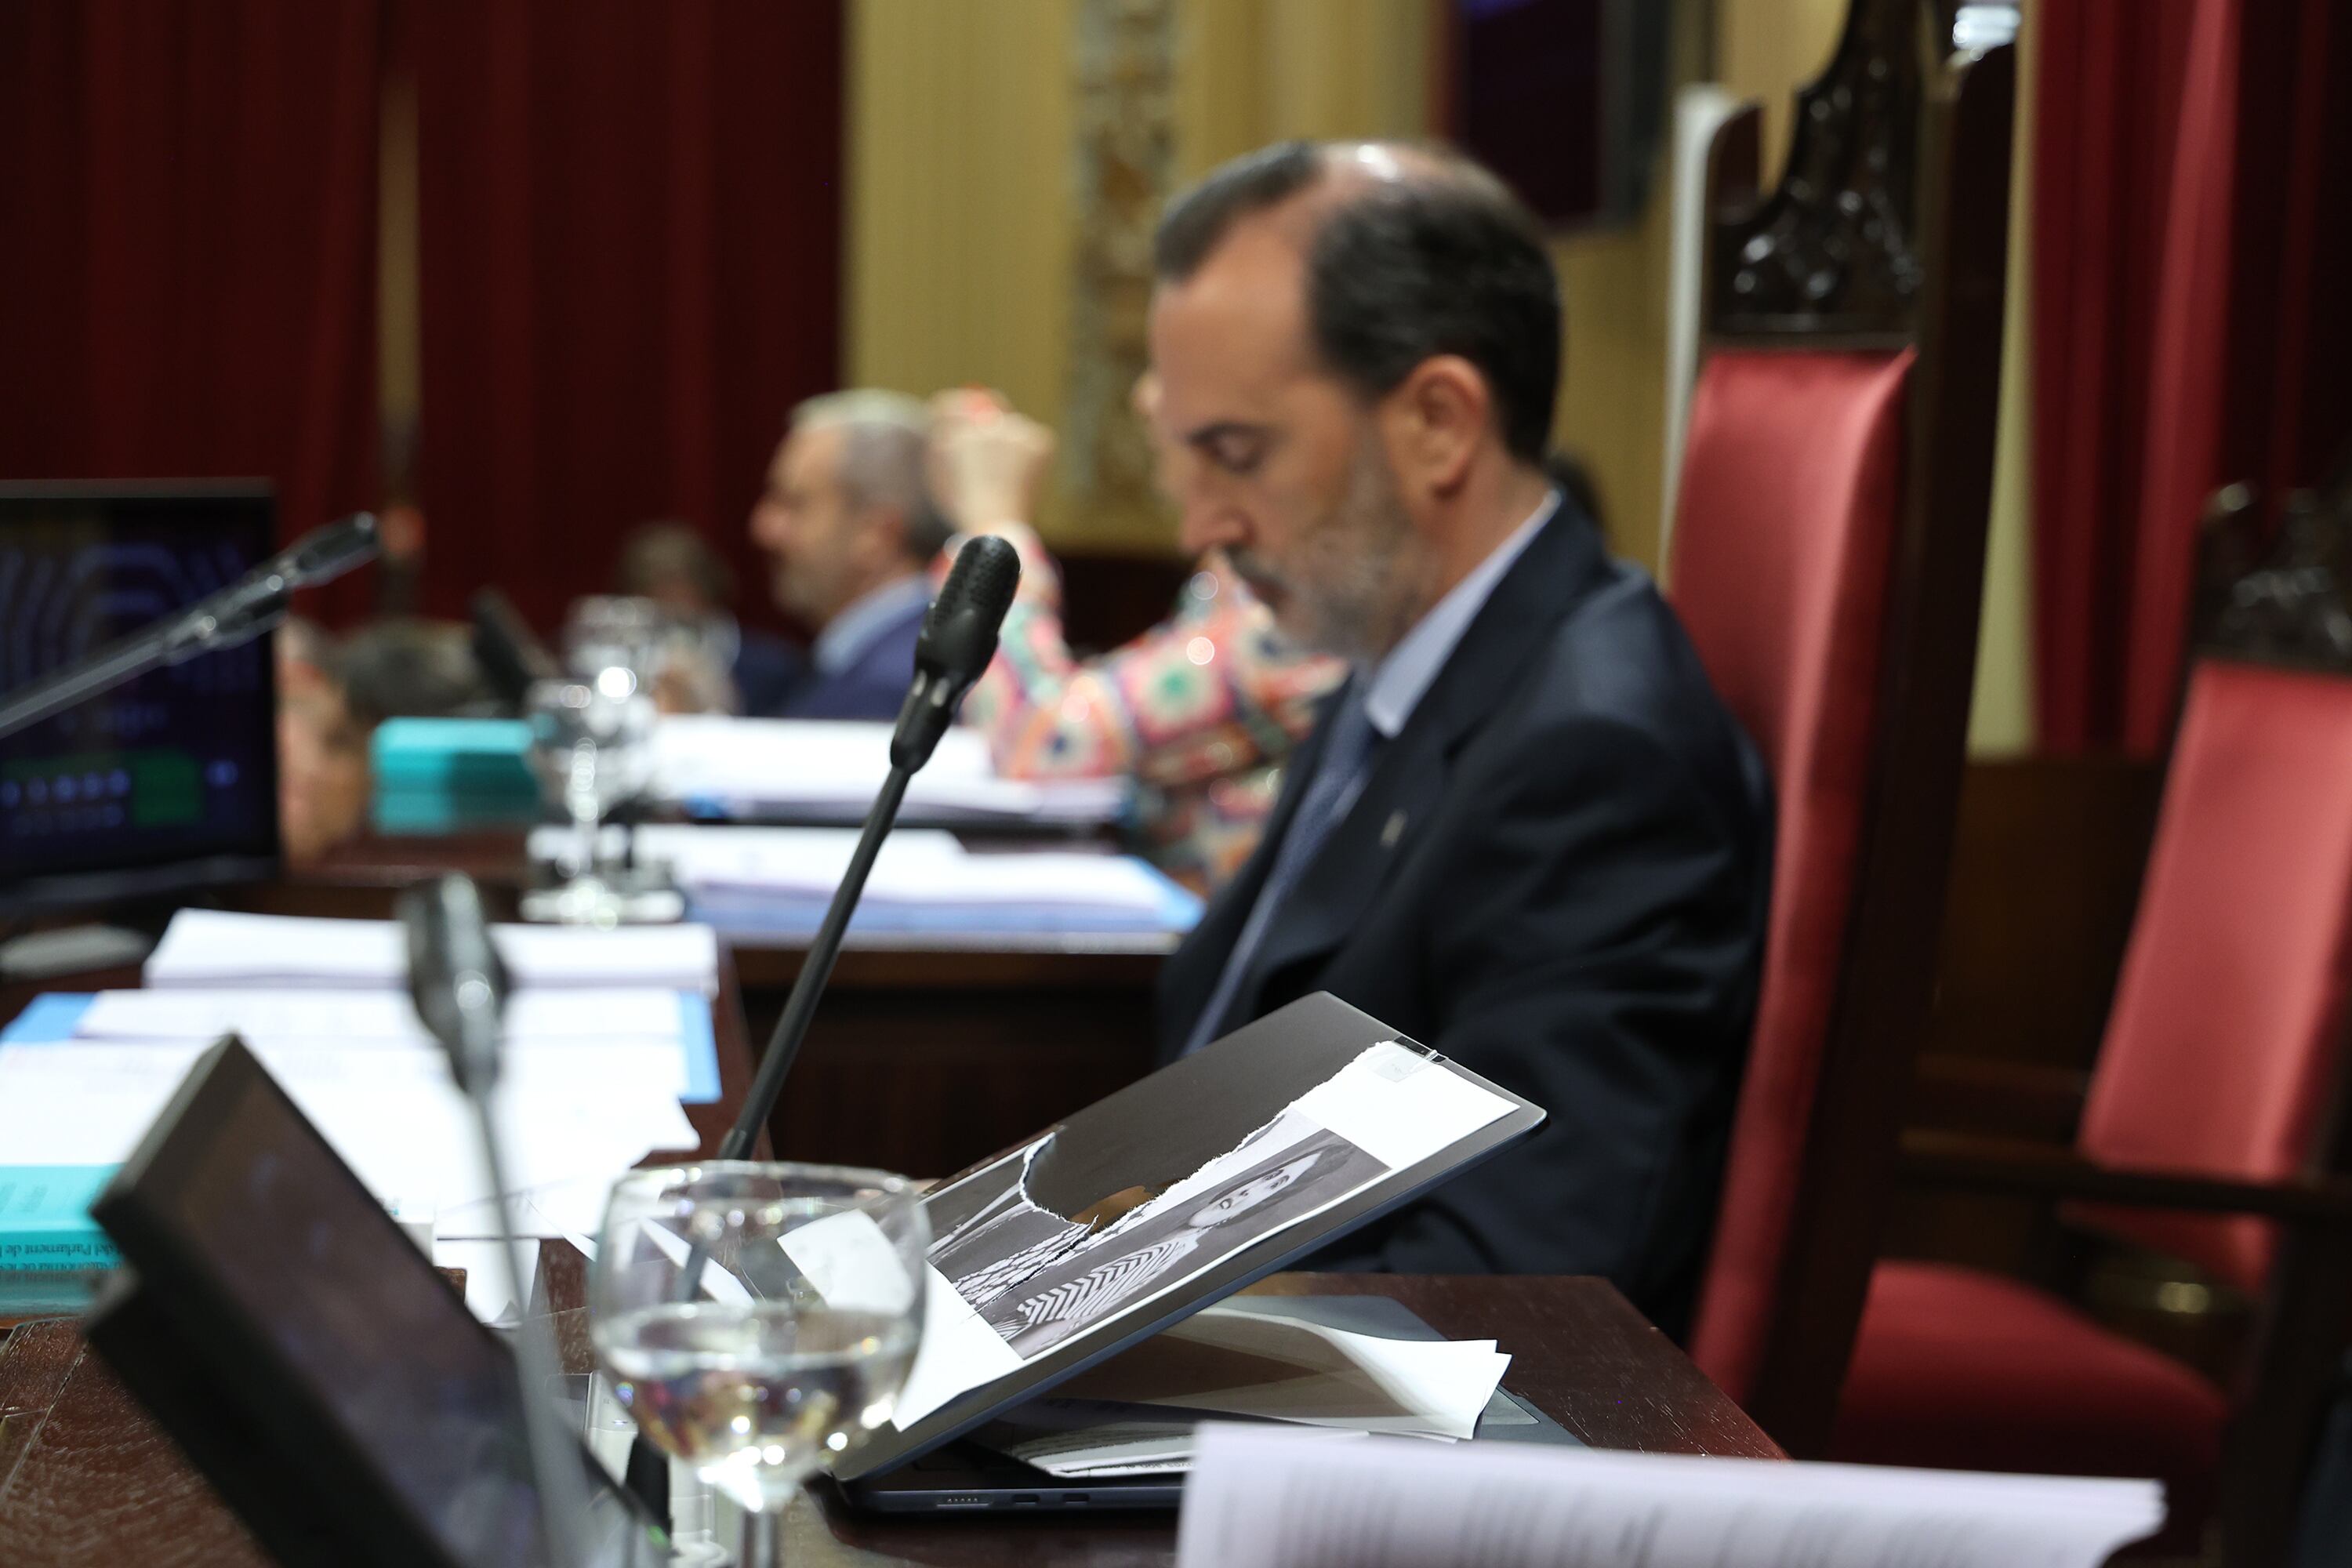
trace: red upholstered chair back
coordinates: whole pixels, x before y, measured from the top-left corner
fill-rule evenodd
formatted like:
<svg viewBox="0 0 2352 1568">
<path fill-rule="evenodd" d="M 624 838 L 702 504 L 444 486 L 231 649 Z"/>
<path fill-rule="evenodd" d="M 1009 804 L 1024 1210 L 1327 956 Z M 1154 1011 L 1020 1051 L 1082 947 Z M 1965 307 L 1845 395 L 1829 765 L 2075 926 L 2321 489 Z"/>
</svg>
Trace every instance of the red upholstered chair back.
<svg viewBox="0 0 2352 1568">
<path fill-rule="evenodd" d="M 2136 920 L 2081 1125 L 2078 1146 L 2091 1159 L 2116 1165 L 2275 1182 L 2310 1167 L 2325 1105 L 2342 1065 L 2347 970 L 2352 964 L 2352 679 L 2210 659 L 2193 668 Z M 2105 1229 L 2189 1260 L 2250 1293 L 2263 1287 L 2275 1239 L 2268 1221 L 2084 1208 L 2076 1213 Z"/>
<path fill-rule="evenodd" d="M 1759 748 L 1774 783 L 1777 815 L 1774 880 L 1759 1002 L 1714 1241 L 1690 1344 L 1697 1364 L 1736 1398 L 1744 1398 L 1771 1324 L 1824 1047 L 1842 973 L 1874 770 L 1893 543 L 1902 506 L 1905 399 L 1915 353 L 1840 353 L 1721 349 L 1704 363 L 1695 389 L 1672 547 L 1671 595 L 1716 686 Z"/>
</svg>

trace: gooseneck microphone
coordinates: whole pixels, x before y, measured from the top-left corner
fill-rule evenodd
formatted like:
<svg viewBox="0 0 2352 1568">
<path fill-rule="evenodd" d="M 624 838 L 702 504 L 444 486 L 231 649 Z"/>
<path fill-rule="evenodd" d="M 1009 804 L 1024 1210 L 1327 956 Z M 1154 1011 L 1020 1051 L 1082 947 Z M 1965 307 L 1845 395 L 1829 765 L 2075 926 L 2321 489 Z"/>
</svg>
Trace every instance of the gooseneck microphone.
<svg viewBox="0 0 2352 1568">
<path fill-rule="evenodd" d="M 1017 552 L 1001 537 L 979 534 L 962 544 L 920 628 L 915 655 L 916 671 L 892 737 L 889 771 L 865 821 L 859 840 L 804 959 L 740 1111 L 719 1148 L 721 1160 L 747 1159 L 777 1100 L 805 1037 L 880 846 L 894 824 L 911 775 L 929 760 L 963 699 L 988 667 L 1020 577 Z M 667 1517 L 667 1468 L 641 1433 L 632 1445 L 626 1483 L 656 1513 Z M 679 1279 L 680 1300 L 692 1300 L 698 1291 L 707 1255 L 698 1247 L 689 1255 Z"/>
<path fill-rule="evenodd" d="M 24 686 L 0 701 L 0 737 L 6 736 L 154 669 L 246 642 L 274 627 L 284 618 L 293 591 L 324 583 L 374 558 L 380 548 L 375 516 L 362 512 L 314 530 L 230 585 L 164 616 L 79 662 Z"/>
<path fill-rule="evenodd" d="M 493 1102 L 499 1070 L 501 1020 L 508 992 L 507 972 L 492 941 L 478 890 L 469 877 L 453 873 L 411 888 L 398 900 L 406 939 L 410 994 L 419 1018 L 448 1052 L 453 1075 L 474 1109 L 481 1151 L 492 1189 L 502 1251 L 518 1313 L 518 1387 L 541 1515 L 546 1560 L 551 1568 L 580 1568 L 588 1493 L 577 1447 L 546 1392 L 555 1386 L 561 1371 L 549 1322 L 532 1319 Z"/>
<path fill-rule="evenodd" d="M 897 722 L 890 752 L 891 765 L 910 774 L 927 763 L 953 720 L 961 700 L 984 672 L 997 647 L 1000 629 L 1017 588 L 1020 572 L 1017 552 L 1007 541 L 992 534 L 970 538 L 958 552 L 949 574 L 921 626 L 915 653 L 916 676 Z"/>
<path fill-rule="evenodd" d="M 892 739 L 889 771 L 865 821 L 859 841 L 806 955 L 742 1108 L 719 1149 L 721 1159 L 744 1159 L 766 1123 L 803 1040 L 879 847 L 894 823 L 910 777 L 929 761 L 963 698 L 984 672 L 996 649 L 1001 626 L 1019 580 L 1019 561 L 1013 545 L 995 535 L 978 535 L 964 542 L 922 625 L 916 650 L 916 673 Z"/>
</svg>

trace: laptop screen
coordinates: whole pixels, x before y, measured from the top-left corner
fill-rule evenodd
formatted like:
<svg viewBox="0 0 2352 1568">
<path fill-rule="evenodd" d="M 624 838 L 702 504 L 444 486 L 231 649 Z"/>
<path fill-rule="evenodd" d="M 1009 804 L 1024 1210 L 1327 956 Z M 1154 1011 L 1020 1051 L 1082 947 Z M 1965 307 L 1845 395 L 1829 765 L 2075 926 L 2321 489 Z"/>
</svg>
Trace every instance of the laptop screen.
<svg viewBox="0 0 2352 1568">
<path fill-rule="evenodd" d="M 65 901 L 246 878 L 264 873 L 278 853 L 274 678 L 267 638 L 145 674 L 0 741 L 0 899 L 43 894 Z M 0 488 L 0 695 L 58 671 L 231 583 L 265 559 L 274 546 L 273 504 L 266 487 Z"/>
</svg>

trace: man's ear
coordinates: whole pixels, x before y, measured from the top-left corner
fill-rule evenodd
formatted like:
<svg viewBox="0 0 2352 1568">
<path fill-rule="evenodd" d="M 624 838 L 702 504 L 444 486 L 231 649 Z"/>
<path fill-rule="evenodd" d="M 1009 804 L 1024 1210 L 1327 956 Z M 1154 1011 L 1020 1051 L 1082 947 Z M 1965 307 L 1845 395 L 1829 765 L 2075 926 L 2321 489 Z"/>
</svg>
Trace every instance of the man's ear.
<svg viewBox="0 0 2352 1568">
<path fill-rule="evenodd" d="M 1440 354 L 1421 362 L 1382 402 L 1384 433 L 1394 470 L 1408 492 L 1437 499 L 1452 495 L 1465 482 L 1479 447 L 1488 437 L 1493 403 L 1484 376 L 1473 363 L 1460 355 Z"/>
<path fill-rule="evenodd" d="M 877 574 L 905 556 L 908 525 L 905 511 L 897 506 L 879 504 L 867 508 L 859 518 L 856 531 L 857 558 L 861 564 Z"/>
</svg>

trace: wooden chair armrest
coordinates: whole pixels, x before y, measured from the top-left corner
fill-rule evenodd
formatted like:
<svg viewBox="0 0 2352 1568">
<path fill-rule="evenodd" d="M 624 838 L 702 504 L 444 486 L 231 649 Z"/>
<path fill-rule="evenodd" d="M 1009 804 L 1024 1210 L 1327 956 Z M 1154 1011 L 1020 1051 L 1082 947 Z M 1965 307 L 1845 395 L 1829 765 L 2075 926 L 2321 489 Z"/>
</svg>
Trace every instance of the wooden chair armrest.
<svg viewBox="0 0 2352 1568">
<path fill-rule="evenodd" d="M 1924 1052 L 1916 1061 L 1912 1116 L 1918 1123 L 1959 1129 L 1993 1129 L 2061 1140 L 2070 1138 L 2078 1124 L 2088 1089 L 2088 1074 L 2080 1070 L 1955 1052 Z"/>
<path fill-rule="evenodd" d="M 2149 1208 L 2256 1215 L 2284 1220 L 2352 1222 L 2352 1181 L 2298 1177 L 2270 1184 L 2189 1173 L 2117 1169 L 2090 1162 L 2071 1149 L 2024 1140 L 1913 1130 L 1902 1137 L 1899 1173 L 1907 1181 L 1989 1191 Z"/>
</svg>

